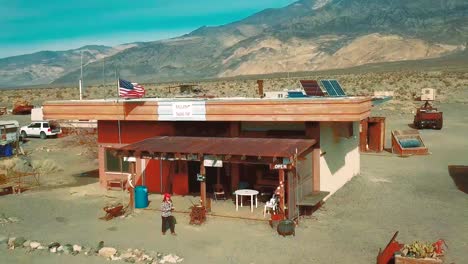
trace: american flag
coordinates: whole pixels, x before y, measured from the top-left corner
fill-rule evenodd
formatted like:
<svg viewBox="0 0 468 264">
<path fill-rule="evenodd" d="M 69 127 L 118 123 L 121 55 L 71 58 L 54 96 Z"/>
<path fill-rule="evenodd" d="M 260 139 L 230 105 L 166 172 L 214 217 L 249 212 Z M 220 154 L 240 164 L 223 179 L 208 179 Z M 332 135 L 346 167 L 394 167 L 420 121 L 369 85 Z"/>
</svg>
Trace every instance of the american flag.
<svg viewBox="0 0 468 264">
<path fill-rule="evenodd" d="M 120 97 L 129 98 L 139 98 L 144 97 L 145 93 L 145 90 L 143 86 L 138 84 L 139 83 L 132 83 L 129 81 L 121 79 L 119 79 L 119 95 Z"/>
</svg>

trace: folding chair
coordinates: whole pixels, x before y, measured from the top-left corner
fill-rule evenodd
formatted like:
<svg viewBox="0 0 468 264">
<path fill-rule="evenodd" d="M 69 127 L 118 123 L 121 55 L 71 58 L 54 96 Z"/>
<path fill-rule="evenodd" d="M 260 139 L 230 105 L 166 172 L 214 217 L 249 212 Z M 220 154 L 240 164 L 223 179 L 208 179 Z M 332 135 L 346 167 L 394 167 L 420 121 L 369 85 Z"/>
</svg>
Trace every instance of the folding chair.
<svg viewBox="0 0 468 264">
<path fill-rule="evenodd" d="M 226 197 L 224 189 L 222 184 L 214 184 L 213 187 L 213 192 L 214 200 L 217 201 L 219 199 L 226 200 Z"/>
</svg>

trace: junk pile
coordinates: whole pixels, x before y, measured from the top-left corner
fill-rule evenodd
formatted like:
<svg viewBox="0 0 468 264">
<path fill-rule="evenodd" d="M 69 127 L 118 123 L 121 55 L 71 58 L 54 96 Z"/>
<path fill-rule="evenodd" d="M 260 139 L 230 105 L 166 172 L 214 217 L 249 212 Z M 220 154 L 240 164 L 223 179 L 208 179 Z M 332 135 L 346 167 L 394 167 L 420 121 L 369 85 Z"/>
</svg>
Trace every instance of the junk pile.
<svg viewBox="0 0 468 264">
<path fill-rule="evenodd" d="M 30 104 L 31 103 L 25 100 L 19 100 L 14 103 L 12 113 L 15 115 L 26 115 L 31 114 L 31 112 L 34 107 L 34 106 Z"/>
<path fill-rule="evenodd" d="M 448 247 L 443 239 L 439 239 L 439 240 L 433 243 L 416 241 L 410 244 L 402 244 L 395 240 L 398 234 L 398 230 L 392 238 L 383 251 L 380 248 L 377 258 L 377 264 L 387 264 L 391 263 L 400 264 L 434 264 L 443 263 L 443 258 L 445 251 Z"/>
<path fill-rule="evenodd" d="M 104 247 L 104 241 L 99 242 L 96 247 L 86 247 L 81 245 L 68 243 L 66 244 L 62 244 L 58 242 L 54 242 L 47 244 L 32 240 L 28 240 L 23 237 L 6 237 L 0 236 L 0 246 L 6 245 L 8 249 L 13 250 L 20 249 L 24 249 L 31 253 L 34 252 L 47 252 L 60 255 L 62 254 L 74 256 L 79 254 L 83 254 L 87 256 L 98 256 L 106 258 L 108 260 L 122 260 L 131 263 L 149 263 L 153 264 L 172 263 L 181 263 L 184 259 L 174 254 L 169 254 L 165 255 L 161 253 L 152 251 L 153 252 L 146 252 L 140 249 L 128 249 L 125 251 L 120 251 L 112 247 Z"/>
<path fill-rule="evenodd" d="M 118 204 L 106 206 L 102 209 L 106 212 L 106 215 L 105 216 L 100 218 L 100 219 L 108 221 L 116 217 L 118 217 L 124 215 L 126 210 L 125 210 L 123 205 L 120 203 L 118 203 Z"/>
</svg>

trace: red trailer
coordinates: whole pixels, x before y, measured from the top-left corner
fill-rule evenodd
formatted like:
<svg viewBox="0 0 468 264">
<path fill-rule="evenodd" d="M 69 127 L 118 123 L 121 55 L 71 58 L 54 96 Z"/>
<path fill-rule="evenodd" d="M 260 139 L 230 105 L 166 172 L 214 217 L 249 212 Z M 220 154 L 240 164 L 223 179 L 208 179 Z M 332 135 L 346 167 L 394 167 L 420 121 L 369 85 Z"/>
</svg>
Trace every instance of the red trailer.
<svg viewBox="0 0 468 264">
<path fill-rule="evenodd" d="M 443 112 L 438 111 L 437 108 L 433 108 L 429 101 L 426 101 L 424 105 L 417 109 L 416 116 L 415 114 L 414 121 L 414 126 L 418 129 L 429 128 L 438 129 L 438 130 L 442 129 L 443 123 Z"/>
</svg>

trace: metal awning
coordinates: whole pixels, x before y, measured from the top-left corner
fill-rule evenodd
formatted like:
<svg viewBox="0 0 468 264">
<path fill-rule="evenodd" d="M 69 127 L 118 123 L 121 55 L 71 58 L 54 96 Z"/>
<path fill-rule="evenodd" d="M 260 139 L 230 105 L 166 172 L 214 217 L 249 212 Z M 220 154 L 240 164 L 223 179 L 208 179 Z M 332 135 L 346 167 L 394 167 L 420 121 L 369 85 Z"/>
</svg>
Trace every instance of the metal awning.
<svg viewBox="0 0 468 264">
<path fill-rule="evenodd" d="M 263 157 L 283 157 L 287 158 L 292 157 L 297 153 L 298 156 L 311 151 L 313 146 L 317 141 L 313 139 L 289 139 L 267 138 L 247 138 L 207 137 L 188 137 L 166 136 L 147 138 L 142 141 L 124 146 L 117 150 L 126 153 L 132 153 L 136 155 L 144 153 L 170 153 L 193 154 L 216 155 L 248 156 Z"/>
</svg>

